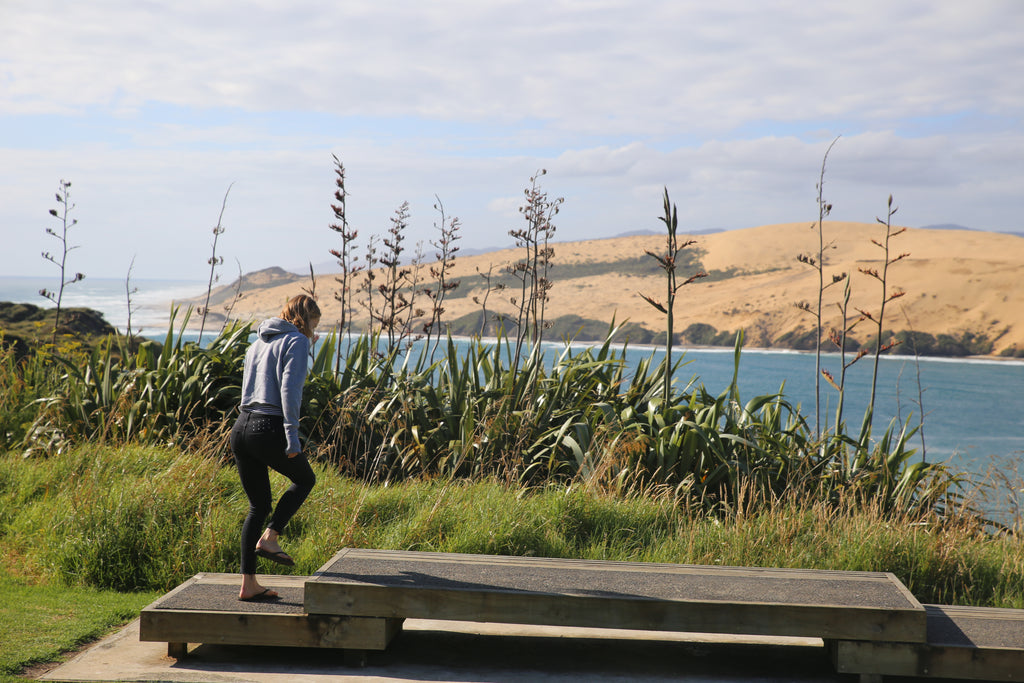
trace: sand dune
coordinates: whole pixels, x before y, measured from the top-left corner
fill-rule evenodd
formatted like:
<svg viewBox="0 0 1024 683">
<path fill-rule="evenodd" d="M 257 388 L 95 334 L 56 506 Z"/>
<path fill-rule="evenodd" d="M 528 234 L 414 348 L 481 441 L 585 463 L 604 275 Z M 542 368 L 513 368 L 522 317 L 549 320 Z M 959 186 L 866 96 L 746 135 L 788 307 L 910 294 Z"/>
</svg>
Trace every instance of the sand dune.
<svg viewBox="0 0 1024 683">
<path fill-rule="evenodd" d="M 906 292 L 887 306 L 887 329 L 911 329 L 932 334 L 982 333 L 994 341 L 993 354 L 1012 347 L 1024 348 L 1024 240 L 1018 235 L 959 230 L 908 229 L 891 240 L 891 256 L 909 254 L 889 268 L 889 293 Z M 783 333 L 813 327 L 813 318 L 795 307 L 801 300 L 817 304 L 818 271 L 797 259 L 798 254 L 818 255 L 818 234 L 810 222 L 764 226 L 693 237 L 703 267 L 710 271 L 736 269 L 740 274 L 713 283 L 701 279 L 678 292 L 676 330 L 699 321 L 725 331 L 747 330 L 748 344 L 771 347 Z M 663 274 L 637 275 L 610 273 L 576 278 L 559 277 L 559 266 L 581 263 L 602 264 L 644 256 L 647 250 L 663 252 L 666 237 L 654 235 L 554 244 L 554 285 L 547 311 L 549 320 L 570 314 L 603 321 L 633 321 L 655 331 L 664 330 L 664 316 L 643 300 L 639 292 L 663 301 L 665 287 Z M 882 269 L 884 251 L 871 240 L 884 241 L 885 227 L 878 224 L 825 222 L 825 278 L 830 281 L 833 274 L 848 273 L 851 278 L 851 308 L 877 313 L 882 295 L 880 283 L 858 269 Z M 283 302 L 309 284 L 307 279 L 282 285 L 248 290 L 232 312 L 236 318 L 260 318 L 276 313 Z M 495 273 L 523 257 L 519 250 L 504 250 L 457 259 L 451 278 L 468 278 L 491 269 Z M 446 320 L 481 310 L 471 297 L 484 297 L 485 291 L 460 288 L 446 303 Z M 334 274 L 325 274 L 317 281 L 325 321 L 337 319 L 340 310 L 333 296 Z M 838 325 L 842 283 L 825 290 L 825 326 Z M 490 294 L 488 310 L 514 310 L 507 292 Z M 858 337 L 867 337 L 866 326 Z"/>
</svg>

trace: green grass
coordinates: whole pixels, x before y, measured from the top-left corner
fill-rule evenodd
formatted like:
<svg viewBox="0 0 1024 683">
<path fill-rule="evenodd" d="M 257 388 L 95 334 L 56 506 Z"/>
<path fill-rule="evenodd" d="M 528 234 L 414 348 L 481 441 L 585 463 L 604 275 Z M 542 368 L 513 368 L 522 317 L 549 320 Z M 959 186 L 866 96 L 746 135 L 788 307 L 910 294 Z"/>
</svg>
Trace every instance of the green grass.
<svg viewBox="0 0 1024 683">
<path fill-rule="evenodd" d="M 0 681 L 18 680 L 18 673 L 25 667 L 33 664 L 58 660 L 62 654 L 105 634 L 113 628 L 134 618 L 144 606 L 156 598 L 157 593 L 149 592 L 125 593 L 47 584 L 38 584 L 18 579 L 0 568 L 0 593 L 3 597 L 0 612 Z"/>
<path fill-rule="evenodd" d="M 894 572 L 922 602 L 1024 608 L 1024 546 L 1013 534 L 990 534 L 971 517 L 903 517 L 870 505 L 798 501 L 741 504 L 727 512 L 682 508 L 668 496 L 617 497 L 572 485 L 519 489 L 493 481 L 410 480 L 388 485 L 371 485 L 343 476 L 328 466 L 315 464 L 319 484 L 284 532 L 284 545 L 296 560 L 295 575 L 312 574 L 341 547 L 352 547 L 742 566 L 783 567 Z M 238 572 L 238 535 L 248 505 L 231 463 L 221 460 L 223 444 L 211 441 L 204 452 L 185 452 L 169 448 L 82 446 L 60 457 L 28 459 L 12 454 L 0 457 L 0 540 L 8 571 L 70 587 L 166 591 L 198 572 Z M 287 483 L 274 475 L 275 492 L 279 495 Z"/>
</svg>

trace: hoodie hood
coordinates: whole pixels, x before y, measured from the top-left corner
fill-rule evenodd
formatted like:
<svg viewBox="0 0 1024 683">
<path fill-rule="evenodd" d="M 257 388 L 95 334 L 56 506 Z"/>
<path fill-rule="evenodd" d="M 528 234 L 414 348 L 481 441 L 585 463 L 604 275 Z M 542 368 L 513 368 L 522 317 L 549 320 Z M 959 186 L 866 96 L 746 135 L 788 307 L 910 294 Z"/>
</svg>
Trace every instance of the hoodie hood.
<svg viewBox="0 0 1024 683">
<path fill-rule="evenodd" d="M 299 333 L 298 329 L 295 325 L 280 318 L 274 317 L 264 320 L 259 326 L 257 332 L 260 339 L 266 342 L 282 334 L 295 333 Z"/>
</svg>

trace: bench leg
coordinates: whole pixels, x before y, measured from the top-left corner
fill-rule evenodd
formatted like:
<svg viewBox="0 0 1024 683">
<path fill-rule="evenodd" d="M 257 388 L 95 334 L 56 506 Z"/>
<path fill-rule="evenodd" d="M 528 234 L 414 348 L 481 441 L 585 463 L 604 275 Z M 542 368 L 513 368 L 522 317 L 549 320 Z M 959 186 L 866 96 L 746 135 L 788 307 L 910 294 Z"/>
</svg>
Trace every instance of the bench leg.
<svg viewBox="0 0 1024 683">
<path fill-rule="evenodd" d="M 178 659 L 184 658 L 188 653 L 188 643 L 176 642 L 167 642 L 168 650 L 167 648 L 168 657 Z"/>
</svg>

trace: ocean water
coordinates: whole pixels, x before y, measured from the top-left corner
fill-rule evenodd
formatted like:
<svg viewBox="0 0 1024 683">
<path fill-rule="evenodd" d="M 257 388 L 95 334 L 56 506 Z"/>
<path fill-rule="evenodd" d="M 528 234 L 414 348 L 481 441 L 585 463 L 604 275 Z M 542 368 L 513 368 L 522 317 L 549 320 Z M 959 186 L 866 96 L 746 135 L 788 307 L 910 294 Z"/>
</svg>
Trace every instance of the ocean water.
<svg viewBox="0 0 1024 683">
<path fill-rule="evenodd" d="M 172 302 L 196 297 L 206 292 L 206 282 L 186 280 L 134 280 L 130 281 L 132 314 L 131 321 L 133 332 L 161 338 L 166 334 Z M 62 297 L 62 307 L 87 307 L 103 312 L 106 321 L 122 332 L 126 330 L 128 319 L 128 294 L 125 279 L 86 278 L 81 281 L 67 286 Z M 54 290 L 58 283 L 57 278 L 0 277 L 0 301 L 33 304 L 42 308 L 53 308 L 54 304 L 39 294 L 39 290 L 43 288 Z"/>
<path fill-rule="evenodd" d="M 912 441 L 918 456 L 932 462 L 947 462 L 956 469 L 982 476 L 993 466 L 1013 479 L 1019 466 L 1018 490 L 1024 475 L 1024 364 L 1021 360 L 944 359 L 886 356 L 880 362 L 874 425 L 877 433 L 893 420 L 913 426 L 923 425 Z M 743 402 L 760 395 L 782 392 L 813 425 L 815 409 L 815 357 L 810 353 L 745 350 L 741 356 L 738 385 Z M 132 328 L 161 341 L 167 332 L 172 301 L 196 297 L 205 292 L 206 282 L 141 280 L 134 282 Z M 713 395 L 725 390 L 732 378 L 734 361 L 732 349 L 679 349 L 685 360 L 675 379 L 682 384 L 703 385 Z M 127 320 L 127 300 L 124 280 L 86 279 L 67 288 L 63 302 L 69 306 L 88 306 L 103 312 L 108 322 L 123 331 Z M 847 372 L 845 417 L 849 432 L 857 432 L 868 401 L 873 358 L 864 357 Z M 38 294 L 38 288 L 54 286 L 48 279 L 0 277 L 0 301 L 27 302 L 42 306 L 50 303 Z M 822 421 L 833 422 L 838 393 L 823 380 L 820 388 Z M 642 358 L 660 358 L 661 350 L 655 347 L 628 347 L 625 360 L 631 368 Z M 823 354 L 822 365 L 838 377 L 839 357 L 834 354 Z M 554 342 L 548 350 L 553 357 L 563 346 Z"/>
</svg>

